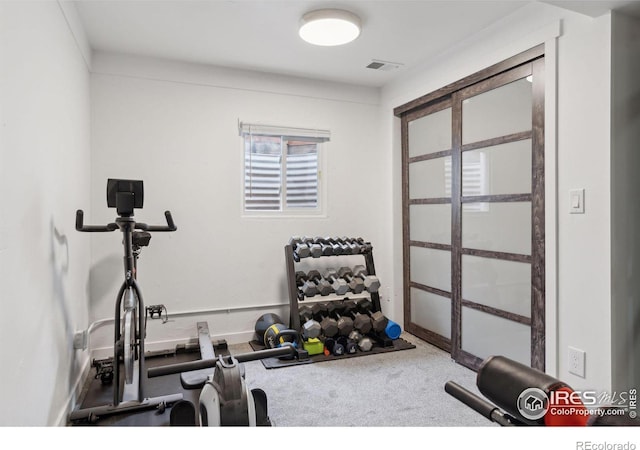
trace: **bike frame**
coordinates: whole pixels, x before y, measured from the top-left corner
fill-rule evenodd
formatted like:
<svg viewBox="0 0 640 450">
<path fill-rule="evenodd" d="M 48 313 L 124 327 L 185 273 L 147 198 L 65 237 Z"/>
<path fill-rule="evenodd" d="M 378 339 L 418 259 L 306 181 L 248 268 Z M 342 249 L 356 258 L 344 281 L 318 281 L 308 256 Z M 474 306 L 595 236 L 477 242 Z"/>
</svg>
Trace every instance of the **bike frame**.
<svg viewBox="0 0 640 450">
<path fill-rule="evenodd" d="M 136 280 L 138 246 L 134 251 L 133 236 L 135 230 L 154 232 L 169 232 L 178 230 L 169 211 L 165 211 L 166 225 L 156 226 L 134 221 L 133 215 L 134 208 L 142 208 L 143 191 L 142 181 L 109 179 L 107 185 L 107 207 L 116 207 L 118 215 L 114 222 L 103 225 L 84 225 L 83 220 L 84 214 L 82 210 L 76 210 L 76 230 L 83 232 L 112 232 L 120 229 L 123 235 L 124 259 L 124 280 L 120 288 L 116 299 L 114 323 L 114 355 L 113 400 L 112 404 L 81 409 L 77 409 L 69 414 L 69 421 L 88 420 L 94 422 L 105 416 L 156 408 L 163 412 L 165 407 L 182 399 L 183 394 L 171 394 L 148 398 L 144 394 L 144 380 L 147 375 L 145 369 L 145 311 L 143 298 L 140 287 Z M 131 362 L 125 360 L 125 382 L 122 392 L 120 386 L 120 368 L 119 353 L 125 353 L 125 348 L 133 351 Z M 126 320 L 127 313 L 136 314 L 134 323 L 125 323 L 125 331 L 122 324 L 123 312 Z M 123 342 L 123 337 L 128 331 L 131 342 Z M 127 368 L 131 369 L 130 383 L 127 382 Z"/>
<path fill-rule="evenodd" d="M 137 331 L 141 336 L 137 336 L 138 347 L 137 351 L 138 357 L 137 375 L 134 372 L 135 382 L 130 385 L 125 384 L 121 395 L 119 381 L 114 385 L 114 405 L 124 401 L 141 401 L 145 398 L 142 379 L 145 367 L 144 360 L 145 355 L 143 330 L 145 329 L 144 304 L 142 293 L 136 279 L 137 266 L 132 244 L 132 236 L 136 226 L 135 220 L 130 217 L 118 217 L 115 221 L 123 235 L 124 257 L 124 280 L 116 298 L 115 313 L 115 323 L 120 325 L 114 326 L 114 359 L 118 353 L 118 345 L 123 335 L 121 322 L 122 318 L 121 313 L 130 310 L 136 311 Z M 120 370 L 120 363 L 114 364 L 114 379 L 119 380 Z M 127 292 L 133 290 L 133 305 L 129 304 Z M 127 341 L 123 345 L 130 345 Z"/>
</svg>

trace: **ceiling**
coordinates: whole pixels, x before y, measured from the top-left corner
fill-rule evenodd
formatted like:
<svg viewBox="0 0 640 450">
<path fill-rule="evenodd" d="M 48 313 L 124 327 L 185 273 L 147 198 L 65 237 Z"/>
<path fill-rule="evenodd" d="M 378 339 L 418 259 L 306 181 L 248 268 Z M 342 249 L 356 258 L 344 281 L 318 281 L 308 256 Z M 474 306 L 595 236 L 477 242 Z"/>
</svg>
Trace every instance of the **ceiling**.
<svg viewBox="0 0 640 450">
<path fill-rule="evenodd" d="M 523 0 L 486 1 L 482 0 L 444 0 L 347 0 L 339 1 L 315 0 L 172 0 L 80 0 L 75 3 L 91 47 L 95 50 L 164 58 L 173 60 L 282 74 L 376 87 L 383 85 L 408 69 L 446 50 L 531 2 Z M 303 13 L 323 7 L 346 9 L 359 15 L 364 26 L 361 35 L 356 41 L 341 47 L 316 47 L 302 41 L 297 34 L 298 23 Z M 623 7 L 636 1 L 547 1 L 554 4 L 595 16 L 613 7 Z M 401 64 L 397 70 L 376 70 L 365 68 L 373 59 Z"/>
</svg>

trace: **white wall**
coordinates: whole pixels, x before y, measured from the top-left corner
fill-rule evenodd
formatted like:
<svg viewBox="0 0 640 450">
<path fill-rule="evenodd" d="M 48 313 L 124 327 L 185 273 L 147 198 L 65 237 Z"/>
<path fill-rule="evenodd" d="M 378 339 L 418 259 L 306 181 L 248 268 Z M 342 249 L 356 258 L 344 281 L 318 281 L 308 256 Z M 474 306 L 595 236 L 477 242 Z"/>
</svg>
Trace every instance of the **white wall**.
<svg viewBox="0 0 640 450">
<path fill-rule="evenodd" d="M 175 343 L 196 337 L 196 321 L 207 320 L 212 335 L 233 342 L 247 342 L 252 338 L 254 325 L 260 314 L 274 311 L 288 319 L 284 246 L 292 235 L 332 235 L 361 236 L 373 243 L 377 271 L 383 285 L 383 298 L 391 288 L 387 242 L 390 231 L 384 226 L 390 201 L 386 161 L 387 147 L 380 142 L 378 91 L 373 89 L 181 63 L 100 53 L 94 55 L 92 79 L 92 214 L 88 219 L 93 223 L 105 223 L 115 218 L 115 212 L 106 208 L 105 191 L 108 177 L 142 179 L 145 184 L 145 207 L 135 215 L 141 222 L 162 222 L 164 209 L 171 210 L 179 230 L 175 233 L 153 235 L 150 247 L 143 250 L 138 275 L 147 305 L 163 303 L 171 320 L 164 325 L 158 320 L 148 322 L 147 348 L 171 348 Z M 325 168 L 322 177 L 327 193 L 326 218 L 285 217 L 281 218 L 242 217 L 242 147 L 238 132 L 238 121 L 331 130 L 331 141 L 324 146 Z M 116 292 L 122 277 L 121 235 L 117 233 L 92 235 L 91 320 L 112 317 Z M 92 349 L 110 352 L 113 326 L 109 323 L 92 334 Z M 190 311 L 210 311 L 187 316 L 177 314 Z"/>
<path fill-rule="evenodd" d="M 610 294 L 611 282 L 610 269 L 611 259 L 610 236 L 610 91 L 605 87 L 610 85 L 610 14 L 597 19 L 566 21 L 562 36 L 558 41 L 558 206 L 558 277 L 559 281 L 558 302 L 558 350 L 559 376 L 576 389 L 611 389 L 611 331 Z M 584 350 L 586 354 L 586 379 L 568 373 L 568 346 Z M 585 215 L 569 215 L 569 189 L 585 188 Z"/>
<path fill-rule="evenodd" d="M 610 255 L 609 198 L 609 113 L 610 97 L 608 88 L 610 65 L 610 15 L 594 19 L 544 4 L 530 4 L 468 41 L 382 88 L 382 114 L 387 125 L 383 139 L 394 150 L 386 157 L 393 170 L 393 215 L 389 218 L 393 231 L 393 286 L 394 310 L 397 316 L 402 314 L 401 165 L 399 118 L 392 118 L 394 108 L 539 44 L 545 44 L 547 72 L 546 77 L 546 126 L 547 288 L 547 371 L 568 382 L 575 388 L 611 389 Z M 571 345 L 587 351 L 587 378 L 580 378 L 567 373 L 567 348 Z M 587 212 L 581 216 L 568 216 L 568 190 L 583 186 L 586 190 Z"/>
<path fill-rule="evenodd" d="M 89 75 L 82 33 L 70 27 L 74 17 L 64 15 L 62 6 L 56 2 L 3 2 L 0 6 L 0 181 L 0 279 L 2 312 L 0 316 L 1 358 L 0 384 L 2 391 L 0 422 L 3 426 L 40 426 L 64 424 L 66 408 L 88 357 L 72 350 L 73 331 L 87 326 L 89 240 L 74 231 L 75 208 L 89 202 L 90 138 Z"/>
<path fill-rule="evenodd" d="M 393 108 L 538 44 L 547 43 L 547 67 L 558 71 L 547 75 L 547 136 L 548 167 L 548 185 L 558 189 L 558 198 L 548 191 L 547 263 L 554 269 L 547 274 L 548 317 L 558 322 L 548 330 L 548 370 L 578 388 L 610 389 L 638 376 L 638 366 L 622 365 L 632 345 L 628 340 L 636 315 L 635 247 L 624 247 L 634 234 L 638 213 L 625 202 L 618 203 L 618 192 L 631 199 L 636 190 L 632 171 L 619 179 L 619 169 L 637 165 L 634 146 L 638 131 L 637 115 L 627 102 L 637 90 L 637 64 L 626 65 L 637 52 L 637 21 L 607 16 L 594 19 L 544 5 L 531 5 L 383 89 L 381 100 L 376 90 L 294 78 L 106 54 L 98 54 L 94 65 L 72 9 L 66 2 L 0 2 L 0 264 L 3 312 L 0 325 L 2 345 L 3 369 L 0 376 L 4 406 L 27 404 L 29 408 L 0 408 L 2 425 L 55 425 L 64 423 L 66 410 L 89 359 L 89 352 L 72 350 L 73 332 L 111 316 L 121 271 L 120 237 L 117 233 L 88 236 L 74 231 L 74 211 L 85 208 L 87 223 L 111 222 L 115 214 L 106 208 L 105 189 L 107 177 L 144 178 L 146 190 L 145 209 L 136 215 L 141 221 L 160 222 L 165 208 L 172 211 L 179 229 L 175 234 L 155 235 L 140 262 L 140 277 L 147 304 L 166 304 L 171 322 L 150 321 L 148 336 L 152 348 L 164 348 L 195 336 L 195 321 L 208 319 L 213 335 L 237 342 L 249 340 L 257 314 L 272 310 L 288 315 L 283 246 L 291 234 L 359 235 L 373 242 L 377 271 L 383 283 L 383 311 L 402 324 L 402 264 L 399 120 L 392 115 Z M 325 128 L 333 133 L 326 150 L 327 216 L 322 219 L 241 217 L 241 150 L 236 120 Z M 567 373 L 566 349 L 569 344 L 587 351 L 587 376 L 584 380 Z M 585 216 L 568 216 L 568 189 L 584 186 L 588 195 Z M 107 322 L 92 334 L 92 348 L 111 353 L 112 324 Z M 170 317 L 174 313 L 196 310 L 208 313 Z M 610 132 L 609 112 L 612 101 L 615 112 Z"/>
<path fill-rule="evenodd" d="M 612 286 L 612 325 L 613 337 L 612 348 L 613 390 L 619 392 L 640 386 L 640 357 L 637 353 L 640 343 L 640 275 L 639 271 L 640 241 L 638 230 L 640 226 L 640 205 L 636 199 L 640 189 L 640 178 L 638 172 L 640 165 L 638 146 L 640 142 L 640 19 L 616 13 L 612 15 L 612 122 L 611 143 L 612 151 L 611 174 L 612 183 L 611 196 L 611 244 L 613 253 L 611 268 Z"/>
</svg>

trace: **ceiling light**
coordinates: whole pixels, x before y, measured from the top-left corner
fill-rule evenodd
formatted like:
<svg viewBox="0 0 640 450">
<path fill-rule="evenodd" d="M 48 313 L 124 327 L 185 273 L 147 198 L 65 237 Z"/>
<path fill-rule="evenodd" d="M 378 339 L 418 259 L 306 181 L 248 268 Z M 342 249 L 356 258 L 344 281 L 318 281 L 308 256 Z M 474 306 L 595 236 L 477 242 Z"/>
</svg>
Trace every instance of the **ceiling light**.
<svg viewBox="0 0 640 450">
<path fill-rule="evenodd" d="M 360 33 L 360 19 L 354 14 L 347 11 L 336 9 L 324 9 L 310 12 L 304 15 L 302 19 L 299 34 L 302 39 L 312 44 L 322 46 L 334 46 L 346 44 L 356 39 Z"/>
</svg>

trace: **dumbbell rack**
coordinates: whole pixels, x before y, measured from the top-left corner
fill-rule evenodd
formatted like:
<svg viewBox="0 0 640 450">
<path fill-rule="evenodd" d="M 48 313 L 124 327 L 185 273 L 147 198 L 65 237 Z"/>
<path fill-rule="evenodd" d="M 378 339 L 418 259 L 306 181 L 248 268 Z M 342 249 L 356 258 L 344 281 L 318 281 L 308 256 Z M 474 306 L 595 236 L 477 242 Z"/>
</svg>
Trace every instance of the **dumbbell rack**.
<svg viewBox="0 0 640 450">
<path fill-rule="evenodd" d="M 285 252 L 286 269 L 290 304 L 290 312 L 289 327 L 295 330 L 300 330 L 299 304 L 298 289 L 296 281 L 296 262 L 294 248 L 290 243 L 284 246 Z M 338 258 L 342 256 L 348 257 L 361 256 L 364 258 L 366 270 L 368 275 L 375 275 L 375 269 L 372 246 L 369 242 L 365 242 L 364 248 L 360 253 L 354 254 L 350 254 L 321 256 L 318 258 L 304 258 L 310 260 L 322 258 Z M 373 312 L 381 311 L 380 297 L 378 292 L 370 292 L 369 294 L 373 308 Z M 327 300 L 323 296 L 323 302 Z M 344 296 L 349 298 L 349 295 Z"/>
</svg>

